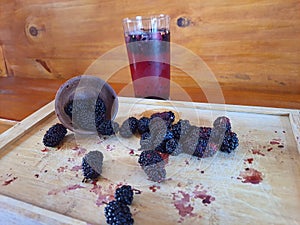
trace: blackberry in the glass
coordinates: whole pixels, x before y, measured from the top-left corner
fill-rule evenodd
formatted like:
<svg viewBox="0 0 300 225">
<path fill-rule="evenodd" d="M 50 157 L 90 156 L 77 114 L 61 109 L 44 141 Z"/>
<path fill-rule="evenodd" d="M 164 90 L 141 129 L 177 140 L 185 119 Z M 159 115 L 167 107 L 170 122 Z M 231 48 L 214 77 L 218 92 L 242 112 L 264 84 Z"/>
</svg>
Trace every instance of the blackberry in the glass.
<svg viewBox="0 0 300 225">
<path fill-rule="evenodd" d="M 118 201 L 123 203 L 127 205 L 131 205 L 131 204 L 133 200 L 133 195 L 134 195 L 132 187 L 129 185 L 122 185 L 122 186 L 116 189 L 115 194 L 115 199 Z"/>
<path fill-rule="evenodd" d="M 223 152 L 231 153 L 233 151 L 237 148 L 239 144 L 239 140 L 236 133 L 232 131 L 227 131 L 225 134 L 220 150 Z"/>
<path fill-rule="evenodd" d="M 85 155 L 82 160 L 82 169 L 84 178 L 82 181 L 82 182 L 86 182 L 88 180 L 93 180 L 97 178 L 101 175 L 102 171 L 103 160 L 103 156 L 102 152 L 98 151 L 91 151 Z"/>
<path fill-rule="evenodd" d="M 54 125 L 47 130 L 43 138 L 43 144 L 48 147 L 55 147 L 59 145 L 67 133 L 67 130 L 62 124 L 58 123 Z"/>
<path fill-rule="evenodd" d="M 99 135 L 106 135 L 108 136 L 113 135 L 117 133 L 119 129 L 119 124 L 116 122 L 109 120 L 103 120 L 105 121 L 101 121 L 103 122 L 99 124 L 96 128 Z"/>
<path fill-rule="evenodd" d="M 146 132 L 149 132 L 149 125 L 150 119 L 147 117 L 143 117 L 139 119 L 138 122 L 138 131 L 141 135 L 142 134 Z"/>
<path fill-rule="evenodd" d="M 129 138 L 134 135 L 137 131 L 138 125 L 138 119 L 137 119 L 134 117 L 130 117 L 124 121 L 121 126 L 119 130 L 119 134 L 123 137 L 125 138 Z"/>
<path fill-rule="evenodd" d="M 134 221 L 131 214 L 130 209 L 127 205 L 121 202 L 114 200 L 105 205 L 104 212 L 106 219 L 107 224 L 114 225 L 133 225 Z"/>
</svg>

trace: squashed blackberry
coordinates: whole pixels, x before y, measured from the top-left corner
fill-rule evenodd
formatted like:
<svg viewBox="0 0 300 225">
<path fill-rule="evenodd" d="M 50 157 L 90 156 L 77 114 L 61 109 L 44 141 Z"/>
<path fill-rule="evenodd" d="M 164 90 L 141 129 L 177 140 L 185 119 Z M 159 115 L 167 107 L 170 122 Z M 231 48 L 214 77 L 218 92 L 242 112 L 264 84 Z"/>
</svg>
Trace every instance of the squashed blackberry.
<svg viewBox="0 0 300 225">
<path fill-rule="evenodd" d="M 134 117 L 130 117 L 124 121 L 121 126 L 119 130 L 120 135 L 125 138 L 129 138 L 134 134 L 137 132 L 138 124 L 138 120 Z"/>
<path fill-rule="evenodd" d="M 104 212 L 106 219 L 107 224 L 114 225 L 132 225 L 134 222 L 130 209 L 127 205 L 119 201 L 114 200 L 110 202 L 109 202 L 104 209 Z"/>
<path fill-rule="evenodd" d="M 67 132 L 67 129 L 61 124 L 58 123 L 54 125 L 47 130 L 43 138 L 43 142 L 45 146 L 50 147 L 54 147 L 59 145 L 65 136 Z"/>
<path fill-rule="evenodd" d="M 231 153 L 233 151 L 238 147 L 239 143 L 239 141 L 236 133 L 231 131 L 227 131 L 225 134 L 220 150 L 223 152 Z"/>
<path fill-rule="evenodd" d="M 91 151 L 85 155 L 82 160 L 82 169 L 84 178 L 82 182 L 85 182 L 90 179 L 91 180 L 98 178 L 101 174 L 102 172 L 103 156 L 102 152 L 98 151 Z"/>
<path fill-rule="evenodd" d="M 116 189 L 115 194 L 115 199 L 118 201 L 123 203 L 127 205 L 131 205 L 131 204 L 133 200 L 133 190 L 131 186 L 129 185 L 122 185 L 122 186 Z"/>
<path fill-rule="evenodd" d="M 103 121 L 96 128 L 99 135 L 109 135 L 107 136 L 113 135 L 117 133 L 119 129 L 119 124 L 116 122 L 109 120 L 105 120 Z"/>
<path fill-rule="evenodd" d="M 149 125 L 150 119 L 146 117 L 143 117 L 139 119 L 138 122 L 138 131 L 141 135 L 142 134 L 149 131 Z"/>
</svg>

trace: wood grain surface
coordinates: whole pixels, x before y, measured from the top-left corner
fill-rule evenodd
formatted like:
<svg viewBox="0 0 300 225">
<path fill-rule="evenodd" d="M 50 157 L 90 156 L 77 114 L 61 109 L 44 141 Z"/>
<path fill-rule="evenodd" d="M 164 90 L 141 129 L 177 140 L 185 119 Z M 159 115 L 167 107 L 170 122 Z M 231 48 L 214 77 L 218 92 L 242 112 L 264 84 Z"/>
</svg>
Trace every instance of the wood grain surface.
<svg viewBox="0 0 300 225">
<path fill-rule="evenodd" d="M 69 132 L 59 148 L 45 148 L 41 142 L 45 131 L 57 121 L 52 102 L 16 126 L 7 131 L 0 136 L 0 185 L 0 202 L 4 201 L 0 208 L 6 218 L 14 218 L 18 221 L 22 218 L 25 224 L 54 222 L 52 224 L 104 224 L 103 201 L 112 200 L 114 191 L 120 184 L 129 184 L 143 192 L 135 196 L 133 203 L 130 207 L 137 225 L 160 224 L 272 224 L 297 224 L 300 220 L 298 210 L 300 206 L 299 196 L 300 155 L 297 146 L 300 125 L 299 120 L 299 111 L 295 110 L 213 104 L 147 100 L 131 98 L 120 98 L 120 106 L 116 121 L 121 122 L 129 116 L 139 117 L 155 111 L 172 110 L 182 119 L 189 119 L 192 124 L 200 126 L 211 126 L 215 118 L 220 115 L 226 115 L 231 119 L 233 131 L 237 132 L 240 142 L 238 149 L 233 154 L 218 153 L 212 157 L 199 160 L 186 154 L 170 157 L 166 166 L 168 179 L 160 183 L 150 182 L 137 164 L 139 141 L 138 136 L 126 140 L 118 135 L 105 138 L 96 135 L 82 136 Z M 104 155 L 103 173 L 100 179 L 93 183 L 82 183 L 82 175 L 80 166 L 83 155 L 92 150 L 102 151 Z M 254 173 L 258 173 L 261 179 L 255 184 Z M 26 206 L 30 207 L 26 211 L 20 209 Z M 291 115 L 296 118 L 291 120 Z"/>
<path fill-rule="evenodd" d="M 298 0 L 266 0 L 262 1 L 244 0 L 225 1 L 215 0 L 170 1 L 164 0 L 154 0 L 150 2 L 145 0 L 119 1 L 78 0 L 70 1 L 56 0 L 52 1 L 32 0 L 25 2 L 14 0 L 3 0 L 0 7 L 0 64 L 1 76 L 25 77 L 55 79 L 66 79 L 84 73 L 91 64 L 100 57 L 115 48 L 124 45 L 121 22 L 124 17 L 162 13 L 171 15 L 171 42 L 181 46 L 203 60 L 214 74 L 218 82 L 231 99 L 236 95 L 241 96 L 239 100 L 243 104 L 249 100 L 249 104 L 256 104 L 256 100 L 250 100 L 251 96 L 263 100 L 257 105 L 292 107 L 299 103 L 300 83 L 299 77 L 300 71 L 300 45 L 298 44 L 300 36 L 300 5 Z M 184 88 L 189 89 L 198 88 L 190 74 L 186 74 L 172 66 L 172 78 Z M 128 68 L 121 68 L 114 77 L 118 84 L 127 85 Z M 274 94 L 277 103 L 268 104 L 269 93 Z M 188 61 L 183 55 L 182 60 L 184 64 L 189 65 Z M 197 76 L 201 77 L 201 73 L 195 72 Z M 194 67 L 190 64 L 191 72 Z M 182 24 L 189 24 L 183 28 Z M 237 99 L 230 102 L 237 103 Z M 177 23 L 182 20 L 186 23 Z M 259 92 L 258 96 L 254 95 Z"/>
</svg>

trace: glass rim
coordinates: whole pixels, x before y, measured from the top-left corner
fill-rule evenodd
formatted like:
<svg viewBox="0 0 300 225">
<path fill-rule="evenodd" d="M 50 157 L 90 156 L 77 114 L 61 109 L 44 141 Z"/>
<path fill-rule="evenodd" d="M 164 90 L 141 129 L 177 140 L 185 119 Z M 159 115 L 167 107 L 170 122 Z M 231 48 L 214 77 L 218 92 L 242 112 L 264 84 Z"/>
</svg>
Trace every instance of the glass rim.
<svg viewBox="0 0 300 225">
<path fill-rule="evenodd" d="M 127 23 L 141 21 L 141 20 L 145 21 L 149 20 L 150 21 L 154 19 L 154 18 L 161 19 L 170 19 L 170 16 L 166 14 L 153 14 L 155 15 L 141 16 L 140 15 L 133 17 L 127 17 L 123 19 L 123 23 Z"/>
</svg>

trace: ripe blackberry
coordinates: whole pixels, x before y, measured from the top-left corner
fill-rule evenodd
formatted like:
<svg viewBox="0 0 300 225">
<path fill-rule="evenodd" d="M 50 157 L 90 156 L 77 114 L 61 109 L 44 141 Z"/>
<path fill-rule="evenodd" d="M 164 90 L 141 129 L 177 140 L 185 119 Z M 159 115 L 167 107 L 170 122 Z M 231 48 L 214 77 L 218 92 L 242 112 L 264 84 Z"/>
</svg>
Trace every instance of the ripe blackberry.
<svg viewBox="0 0 300 225">
<path fill-rule="evenodd" d="M 152 141 L 150 132 L 146 132 L 142 134 L 140 140 L 141 151 L 142 150 L 152 150 L 154 147 Z"/>
<path fill-rule="evenodd" d="M 176 156 L 184 152 L 183 149 L 182 144 L 179 142 L 177 142 L 177 145 L 175 149 L 171 154 L 172 156 Z"/>
<path fill-rule="evenodd" d="M 223 152 L 231 153 L 233 151 L 237 148 L 239 144 L 239 140 L 236 133 L 231 131 L 227 131 L 225 134 L 220 150 Z"/>
<path fill-rule="evenodd" d="M 133 193 L 134 195 L 132 187 L 129 185 L 124 185 L 116 189 L 115 194 L 115 199 L 118 201 L 123 203 L 127 205 L 131 205 L 131 204 L 133 200 Z"/>
<path fill-rule="evenodd" d="M 102 171 L 103 160 L 103 156 L 102 152 L 98 151 L 91 151 L 85 155 L 82 160 L 82 169 L 84 178 L 81 182 L 85 182 L 90 179 L 93 180 L 97 178 L 101 175 Z"/>
<path fill-rule="evenodd" d="M 67 132 L 67 129 L 61 124 L 58 123 L 54 125 L 47 130 L 43 138 L 43 144 L 48 147 L 54 147 L 60 144 L 63 139 L 65 136 Z"/>
<path fill-rule="evenodd" d="M 142 134 L 149 131 L 149 125 L 150 119 L 146 117 L 143 117 L 139 119 L 138 124 L 138 131 L 141 135 Z"/>
<path fill-rule="evenodd" d="M 231 124 L 230 119 L 224 116 L 221 116 L 217 118 L 213 123 L 213 127 L 219 130 L 224 132 L 232 130 L 231 129 Z"/>
<path fill-rule="evenodd" d="M 114 200 L 110 202 L 109 202 L 104 209 L 104 212 L 106 219 L 107 224 L 114 225 L 132 225 L 134 222 L 130 209 L 127 205 L 119 201 Z"/>
<path fill-rule="evenodd" d="M 195 126 L 191 126 L 188 133 L 184 139 L 180 139 L 180 141 L 182 144 L 183 149 L 184 153 L 191 155 L 193 155 L 197 147 L 199 139 L 199 128 Z"/>
<path fill-rule="evenodd" d="M 166 143 L 165 149 L 165 153 L 171 154 L 175 151 L 178 146 L 178 142 L 177 140 L 172 138 L 173 139 L 168 140 Z"/>
<path fill-rule="evenodd" d="M 75 127 L 84 129 L 89 130 L 94 130 L 96 126 L 102 122 L 106 117 L 106 107 L 104 102 L 99 96 L 97 99 L 91 98 L 73 99 L 68 102 L 64 107 L 65 112 L 70 118 Z"/>
<path fill-rule="evenodd" d="M 103 122 L 99 124 L 96 128 L 99 135 L 107 135 L 109 136 L 117 133 L 119 129 L 119 124 L 116 122 L 109 120 L 103 120 L 105 121 L 101 121 Z"/>
<path fill-rule="evenodd" d="M 186 134 L 187 135 L 189 131 L 189 130 L 191 127 L 189 120 L 184 120 L 180 119 L 178 122 L 172 125 L 171 130 L 173 133 L 175 138 L 179 140 L 180 138 L 184 138 Z"/>
<path fill-rule="evenodd" d="M 145 166 L 159 164 L 157 163 L 163 162 L 163 159 L 159 153 L 153 150 L 146 150 L 142 152 L 139 157 L 138 162 L 140 165 L 140 166 L 144 167 Z"/>
<path fill-rule="evenodd" d="M 141 166 L 144 171 L 150 180 L 157 182 L 159 182 L 166 178 L 165 161 L 164 163 L 163 159 L 159 153 L 153 150 L 146 150 L 142 152 L 139 158 L 138 162 Z"/>
<path fill-rule="evenodd" d="M 73 104 L 73 100 L 69 101 L 64 107 L 64 110 L 66 114 L 70 117 L 71 120 L 72 118 Z"/>
<path fill-rule="evenodd" d="M 166 177 L 165 163 L 164 162 L 160 162 L 160 163 L 150 165 L 142 167 L 147 176 L 149 180 L 156 182 L 160 182 L 164 180 Z"/>
<path fill-rule="evenodd" d="M 150 119 L 157 118 L 159 118 L 165 121 L 167 125 L 168 126 L 169 126 L 174 122 L 175 118 L 175 114 L 171 111 L 167 111 L 165 112 L 159 112 L 155 113 L 150 116 Z"/>
<path fill-rule="evenodd" d="M 137 132 L 138 124 L 138 120 L 134 117 L 130 117 L 124 121 L 121 126 L 119 130 L 120 135 L 125 138 L 129 138 L 134 134 Z"/>
</svg>

